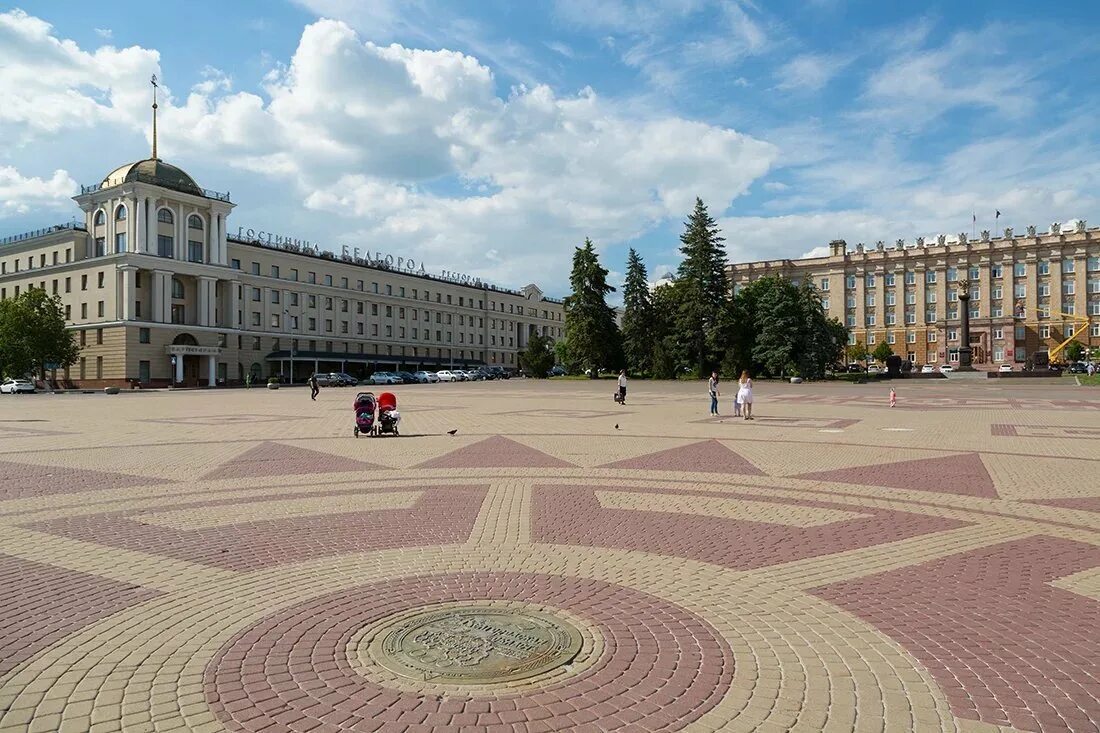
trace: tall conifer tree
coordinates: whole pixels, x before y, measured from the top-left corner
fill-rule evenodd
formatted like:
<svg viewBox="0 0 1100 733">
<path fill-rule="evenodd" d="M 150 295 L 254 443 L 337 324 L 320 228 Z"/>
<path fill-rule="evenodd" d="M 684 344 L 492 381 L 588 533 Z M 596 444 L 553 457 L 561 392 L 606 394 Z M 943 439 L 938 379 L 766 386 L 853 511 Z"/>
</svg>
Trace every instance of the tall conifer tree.
<svg viewBox="0 0 1100 733">
<path fill-rule="evenodd" d="M 700 377 L 715 363 L 718 349 L 718 324 L 729 289 L 725 271 L 726 255 L 719 229 L 701 199 L 697 198 L 694 210 L 685 224 L 685 230 L 681 237 L 683 260 L 679 266 L 677 278 L 681 297 L 677 322 L 683 346 Z"/>
<path fill-rule="evenodd" d="M 615 319 L 615 310 L 606 304 L 606 296 L 616 289 L 607 284 L 608 271 L 600 265 L 598 256 L 590 239 L 586 238 L 584 245 L 575 249 L 570 279 L 572 294 L 565 299 L 565 334 L 570 354 L 582 368 L 590 368 L 594 379 L 600 369 L 614 368 L 620 361 L 620 335 Z"/>
<path fill-rule="evenodd" d="M 632 247 L 629 252 L 624 290 L 624 309 L 621 330 L 626 367 L 634 372 L 649 374 L 652 370 L 652 360 L 654 348 L 654 337 L 652 325 L 652 310 L 647 271 L 644 262 Z"/>
</svg>

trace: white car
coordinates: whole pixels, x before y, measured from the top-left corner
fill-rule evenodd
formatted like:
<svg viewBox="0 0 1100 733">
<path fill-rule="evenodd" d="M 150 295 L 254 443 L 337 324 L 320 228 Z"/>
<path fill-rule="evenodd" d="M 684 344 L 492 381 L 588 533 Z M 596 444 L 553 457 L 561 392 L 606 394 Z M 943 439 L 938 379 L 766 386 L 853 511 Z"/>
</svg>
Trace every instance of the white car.
<svg viewBox="0 0 1100 733">
<path fill-rule="evenodd" d="M 14 379 L 10 378 L 4 380 L 0 387 L 0 394 L 35 393 L 36 389 L 34 382 L 23 379 Z"/>
<path fill-rule="evenodd" d="M 456 378 L 456 381 L 470 381 L 469 375 L 463 370 L 456 369 L 451 371 Z"/>
<path fill-rule="evenodd" d="M 435 373 L 440 382 L 453 382 L 460 381 L 454 372 L 447 370 L 442 370 Z"/>
<path fill-rule="evenodd" d="M 953 367 L 949 364 L 945 364 L 940 366 L 939 371 L 942 373 L 949 373 L 954 371 Z"/>
<path fill-rule="evenodd" d="M 934 373 L 935 369 L 933 365 L 926 364 L 921 367 L 921 373 Z"/>
<path fill-rule="evenodd" d="M 390 385 L 401 384 L 402 380 L 396 375 L 386 372 L 374 372 L 367 381 L 370 385 Z"/>
<path fill-rule="evenodd" d="M 867 374 L 882 374 L 882 368 L 876 364 L 872 364 L 867 367 Z"/>
<path fill-rule="evenodd" d="M 997 371 L 1001 372 L 1012 372 L 1013 368 L 1011 364 L 1000 364 Z"/>
</svg>

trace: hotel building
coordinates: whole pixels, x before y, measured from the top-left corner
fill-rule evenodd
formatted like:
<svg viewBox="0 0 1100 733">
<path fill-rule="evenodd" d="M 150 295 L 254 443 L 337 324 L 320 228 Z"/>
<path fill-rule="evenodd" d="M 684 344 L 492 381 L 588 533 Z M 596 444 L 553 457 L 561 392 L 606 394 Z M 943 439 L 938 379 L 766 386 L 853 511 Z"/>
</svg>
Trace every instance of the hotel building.
<svg viewBox="0 0 1100 733">
<path fill-rule="evenodd" d="M 235 236 L 229 222 L 234 206 L 229 195 L 201 188 L 185 171 L 158 159 L 154 157 L 117 168 L 95 185 L 83 186 L 76 200 L 84 221 L 0 239 L 0 298 L 11 298 L 32 287 L 61 297 L 68 326 L 77 332 L 81 350 L 78 363 L 50 374 L 59 384 L 77 386 L 125 385 L 134 381 L 153 386 L 176 384 L 196 386 L 239 383 L 250 372 L 255 380 L 276 375 L 301 381 L 314 371 L 344 371 L 360 377 L 376 370 L 408 370 L 495 365 L 514 369 L 531 333 L 561 339 L 563 328 L 563 302 L 546 297 L 533 283 L 519 290 L 500 289 L 468 278 L 443 277 L 388 265 L 392 258 L 363 259 L 277 239 Z"/>
<path fill-rule="evenodd" d="M 1076 339 L 1087 347 L 1100 347 L 1100 228 L 1088 228 L 1081 219 L 1065 230 L 1055 223 L 1045 233 L 1028 226 L 1024 235 L 1005 228 L 1003 237 L 991 237 L 988 230 L 975 239 L 962 234 L 949 243 L 947 236 L 888 246 L 883 242 L 851 248 L 841 239 L 829 243 L 829 256 L 732 264 L 726 268 L 735 290 L 762 276 L 779 275 L 796 282 L 809 280 L 818 288 L 827 312 L 848 326 L 850 342 L 863 341 L 869 350 L 886 341 L 895 353 L 917 364 L 957 363 L 961 332 L 959 289 L 969 291 L 970 337 L 974 366 L 990 368 L 1002 363 L 1041 362 L 1050 351 L 1084 327 Z"/>
</svg>

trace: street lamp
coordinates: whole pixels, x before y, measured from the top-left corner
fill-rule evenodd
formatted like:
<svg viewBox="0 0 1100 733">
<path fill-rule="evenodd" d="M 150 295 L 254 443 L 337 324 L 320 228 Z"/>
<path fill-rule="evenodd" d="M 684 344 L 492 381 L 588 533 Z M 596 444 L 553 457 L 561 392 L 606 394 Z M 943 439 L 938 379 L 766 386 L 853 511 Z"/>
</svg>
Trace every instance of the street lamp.
<svg viewBox="0 0 1100 733">
<path fill-rule="evenodd" d="M 972 365 L 972 350 L 970 344 L 969 311 L 970 291 L 970 280 L 963 279 L 958 282 L 958 298 L 961 304 L 961 336 L 962 344 L 959 348 L 959 360 L 958 371 L 976 371 Z"/>
</svg>

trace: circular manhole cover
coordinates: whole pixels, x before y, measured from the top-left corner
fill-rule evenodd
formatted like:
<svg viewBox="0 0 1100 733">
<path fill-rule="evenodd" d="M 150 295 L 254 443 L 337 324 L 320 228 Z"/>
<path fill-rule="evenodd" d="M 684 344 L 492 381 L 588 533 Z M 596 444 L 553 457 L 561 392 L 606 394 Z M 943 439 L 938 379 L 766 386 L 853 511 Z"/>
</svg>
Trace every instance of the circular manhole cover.
<svg viewBox="0 0 1100 733">
<path fill-rule="evenodd" d="M 582 646 L 582 635 L 575 627 L 558 617 L 538 611 L 505 607 L 483 606 L 466 606 L 429 610 L 405 616 L 380 629 L 373 636 L 366 651 L 375 663 L 402 677 L 418 680 L 465 685 L 491 684 L 530 678 L 566 664 L 576 657 Z"/>
</svg>

